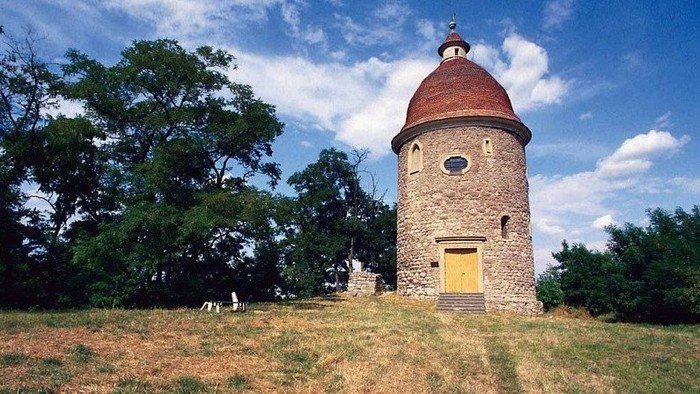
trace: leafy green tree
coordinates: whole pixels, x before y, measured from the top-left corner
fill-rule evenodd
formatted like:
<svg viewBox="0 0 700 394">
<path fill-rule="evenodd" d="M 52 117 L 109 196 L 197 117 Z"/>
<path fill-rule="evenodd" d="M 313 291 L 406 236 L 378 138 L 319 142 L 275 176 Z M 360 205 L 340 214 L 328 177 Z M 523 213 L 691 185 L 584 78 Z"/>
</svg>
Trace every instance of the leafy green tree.
<svg viewBox="0 0 700 394">
<path fill-rule="evenodd" d="M 664 323 L 700 322 L 700 207 L 694 206 L 689 213 L 679 208 L 673 213 L 660 209 L 648 210 L 649 224 L 645 229 L 628 223 L 621 227 L 611 226 L 605 230 L 610 234 L 606 252 L 589 251 L 584 245 L 575 244 L 571 247 L 564 241 L 562 250 L 554 255 L 559 263 L 555 268 L 559 272 L 564 304 L 586 308 L 593 314 L 613 312 L 622 320 Z"/>
<path fill-rule="evenodd" d="M 55 305 L 62 288 L 65 269 L 65 246 L 52 241 L 50 226 L 37 210 L 26 207 L 28 197 L 21 187 L 25 182 L 31 182 L 41 156 L 41 143 L 48 119 L 42 113 L 56 105 L 60 78 L 51 72 L 47 63 L 41 61 L 35 50 L 36 40 L 30 32 L 22 41 L 6 36 L 0 27 L 0 36 L 3 40 L 0 46 L 0 238 L 3 246 L 0 252 L 0 306 L 25 307 L 35 305 Z"/>
<path fill-rule="evenodd" d="M 536 298 L 543 303 L 544 310 L 548 311 L 562 305 L 564 301 L 564 292 L 561 285 L 561 274 L 556 267 L 551 267 L 551 266 L 537 277 L 536 286 Z"/>
<path fill-rule="evenodd" d="M 365 231 L 362 235 L 359 245 L 357 257 L 370 272 L 381 274 L 386 286 L 390 289 L 395 289 L 397 280 L 396 261 L 396 246 L 397 216 L 396 205 L 390 206 L 380 200 L 373 199 L 367 202 L 371 207 L 366 210 L 365 225 Z"/>
<path fill-rule="evenodd" d="M 700 321 L 700 210 L 698 206 L 694 206 L 689 213 L 679 208 L 673 213 L 660 209 L 648 210 L 650 224 L 645 229 L 628 223 L 621 227 L 611 226 L 608 230 L 610 236 L 608 247 L 618 262 L 623 268 L 627 286 L 621 297 L 620 316 L 625 319 L 639 321 L 649 321 L 667 323 Z"/>
<path fill-rule="evenodd" d="M 42 195 L 38 197 L 43 200 L 51 207 L 50 228 L 50 239 L 56 242 L 70 219 L 77 212 L 88 215 L 92 220 L 98 220 L 100 178 L 104 163 L 95 141 L 105 138 L 86 118 L 69 119 L 62 116 L 51 120 L 39 135 L 36 152 L 37 158 L 33 161 L 32 178 Z"/>
<path fill-rule="evenodd" d="M 574 244 L 571 248 L 565 240 L 562 244 L 562 250 L 552 255 L 560 264 L 556 267 L 560 272 L 561 287 L 564 293 L 564 303 L 571 306 L 585 308 L 595 315 L 617 311 L 617 299 L 624 285 L 621 267 L 617 264 L 611 253 L 588 250 L 583 244 Z"/>
<path fill-rule="evenodd" d="M 375 179 L 373 174 L 363 169 L 363 164 L 369 156 L 369 151 L 355 149 L 351 153 L 352 178 L 349 203 L 350 211 L 348 215 L 350 243 L 347 261 L 359 260 L 363 269 L 382 274 L 385 284 L 389 288 L 396 288 L 396 206 L 390 208 L 384 201 L 384 195 L 379 195 Z M 365 191 L 361 186 L 364 175 L 369 179 L 370 191 Z M 352 264 L 349 269 L 352 273 Z"/>
<path fill-rule="evenodd" d="M 390 208 L 374 193 L 367 193 L 360 185 L 359 169 L 362 159 L 350 161 L 345 153 L 332 149 L 326 149 L 320 153 L 318 161 L 291 176 L 288 181 L 298 194 L 296 198 L 286 200 L 288 210 L 285 243 L 286 267 L 285 271 L 290 293 L 303 297 L 333 291 L 339 291 L 345 288 L 350 270 L 349 262 L 356 259 L 364 263 L 366 268 L 383 275 L 389 286 L 395 286 L 396 246 L 396 207 Z"/>
<path fill-rule="evenodd" d="M 73 49 L 67 54 L 69 62 L 63 69 L 69 81 L 65 91 L 68 97 L 85 103 L 86 116 L 104 139 L 105 167 L 100 176 L 100 195 L 90 215 L 96 219 L 96 226 L 87 224 L 76 232 L 74 265 L 82 273 L 78 282 L 87 284 L 88 303 L 95 305 L 179 305 L 196 302 L 209 297 L 218 298 L 231 291 L 236 281 L 236 267 L 249 264 L 257 253 L 256 245 L 270 241 L 269 231 L 261 231 L 260 227 L 271 226 L 271 220 L 259 220 L 257 204 L 266 194 L 248 185 L 249 179 L 257 174 L 267 176 L 273 186 L 281 176 L 278 165 L 264 159 L 272 154 L 271 143 L 281 134 L 283 125 L 276 118 L 273 107 L 255 98 L 250 87 L 230 81 L 224 72 L 232 67 L 233 56 L 206 46 L 189 53 L 173 40 L 136 41 L 122 52 L 122 59 L 110 68 Z"/>
<path fill-rule="evenodd" d="M 41 234 L 34 230 L 30 223 L 37 223 L 38 218 L 29 211 L 23 207 L 24 200 L 14 176 L 14 169 L 10 168 L 10 159 L 4 154 L 0 154 L 0 241 L 3 245 L 0 249 L 0 307 L 26 307 L 36 304 L 36 288 L 32 284 L 32 269 L 38 265 L 38 261 L 31 254 L 37 239 L 41 239 Z M 24 219 L 30 219 L 26 223 Z"/>
<path fill-rule="evenodd" d="M 334 290 L 340 290 L 341 275 L 348 270 L 346 259 L 350 244 L 351 227 L 356 222 L 348 220 L 354 178 L 352 168 L 345 153 L 332 149 L 325 149 L 320 153 L 318 161 L 309 165 L 303 170 L 292 175 L 288 181 L 298 194 L 297 198 L 290 202 L 290 224 L 286 235 L 287 249 L 287 262 L 286 273 L 292 294 L 303 297 L 310 296 Z"/>
</svg>

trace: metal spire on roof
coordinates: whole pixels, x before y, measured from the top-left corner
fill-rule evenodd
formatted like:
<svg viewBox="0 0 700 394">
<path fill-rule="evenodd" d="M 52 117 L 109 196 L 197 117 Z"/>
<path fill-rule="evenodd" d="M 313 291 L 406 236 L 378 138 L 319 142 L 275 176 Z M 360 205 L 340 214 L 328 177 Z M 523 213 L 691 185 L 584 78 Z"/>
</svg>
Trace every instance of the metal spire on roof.
<svg viewBox="0 0 700 394">
<path fill-rule="evenodd" d="M 456 27 L 456 13 L 453 12 L 450 23 L 448 25 L 452 32 L 453 31 L 454 31 Z"/>
</svg>

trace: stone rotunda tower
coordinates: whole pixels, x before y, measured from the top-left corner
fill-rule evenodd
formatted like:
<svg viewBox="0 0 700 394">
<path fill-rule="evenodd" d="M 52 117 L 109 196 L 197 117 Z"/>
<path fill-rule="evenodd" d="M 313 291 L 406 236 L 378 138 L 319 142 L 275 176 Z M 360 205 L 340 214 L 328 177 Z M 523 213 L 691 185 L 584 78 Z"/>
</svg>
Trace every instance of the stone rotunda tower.
<svg viewBox="0 0 700 394">
<path fill-rule="evenodd" d="M 542 307 L 535 297 L 533 248 L 531 239 L 527 173 L 524 147 L 531 140 L 531 133 L 514 112 L 506 91 L 488 72 L 467 58 L 470 47 L 454 29 L 454 19 L 450 24 L 451 31 L 438 50 L 442 60 L 439 66 L 423 80 L 409 103 L 405 124 L 392 141 L 392 149 L 398 156 L 398 216 L 397 255 L 398 293 L 417 298 L 438 299 L 438 309 L 479 312 L 500 310 L 522 313 L 540 313 Z"/>
</svg>

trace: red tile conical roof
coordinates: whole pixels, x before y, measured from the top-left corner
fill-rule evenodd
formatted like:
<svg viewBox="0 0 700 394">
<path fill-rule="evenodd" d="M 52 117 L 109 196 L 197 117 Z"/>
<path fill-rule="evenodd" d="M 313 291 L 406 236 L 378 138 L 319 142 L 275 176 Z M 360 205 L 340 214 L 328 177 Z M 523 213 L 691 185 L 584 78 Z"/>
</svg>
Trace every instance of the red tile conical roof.
<svg viewBox="0 0 700 394">
<path fill-rule="evenodd" d="M 510 100 L 504 88 L 484 69 L 468 59 L 461 57 L 456 57 L 446 61 L 442 62 L 438 68 L 425 78 L 416 91 L 408 106 L 406 122 L 402 129 L 404 131 L 419 124 L 431 121 L 449 118 L 469 116 L 478 116 L 499 117 L 519 122 L 521 121 L 514 113 Z"/>
<path fill-rule="evenodd" d="M 441 64 L 422 81 L 409 103 L 405 124 L 394 139 L 396 143 L 404 138 L 398 138 L 414 127 L 435 121 L 456 118 L 483 118 L 500 119 L 515 123 L 525 129 L 527 137 L 525 143 L 529 142 L 529 131 L 514 112 L 508 95 L 505 89 L 483 68 L 465 57 L 469 49 L 469 45 L 456 32 L 451 31 L 443 44 L 439 47 L 438 52 L 443 58 Z"/>
</svg>

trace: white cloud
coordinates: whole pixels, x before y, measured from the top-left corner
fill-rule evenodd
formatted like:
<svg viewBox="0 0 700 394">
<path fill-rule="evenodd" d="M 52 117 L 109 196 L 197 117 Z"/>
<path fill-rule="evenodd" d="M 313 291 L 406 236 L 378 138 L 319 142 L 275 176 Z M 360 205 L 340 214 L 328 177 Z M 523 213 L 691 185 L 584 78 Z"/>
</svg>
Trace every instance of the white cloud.
<svg viewBox="0 0 700 394">
<path fill-rule="evenodd" d="M 471 48 L 470 53 L 474 61 L 483 67 L 490 70 L 494 70 L 497 68 L 505 68 L 505 64 L 500 58 L 500 50 L 497 48 L 489 45 L 482 41 L 475 43 Z"/>
<path fill-rule="evenodd" d="M 22 183 L 21 189 L 29 199 L 25 203 L 25 207 L 32 209 L 36 209 L 40 211 L 47 211 L 51 209 L 51 205 L 55 199 L 50 195 L 43 192 L 39 189 L 39 185 L 32 182 L 26 181 Z"/>
<path fill-rule="evenodd" d="M 700 179 L 677 178 L 665 183 L 663 179 L 656 179 L 648 173 L 657 157 L 674 154 L 690 140 L 687 136 L 677 137 L 665 131 L 651 130 L 626 140 L 611 154 L 598 161 L 593 169 L 568 175 L 558 175 L 548 176 L 540 174 L 529 177 L 531 210 L 534 230 L 533 239 L 536 256 L 536 272 L 542 272 L 553 260 L 547 254 L 554 250 L 560 250 L 559 244 L 562 239 L 584 243 L 589 247 L 605 244 L 604 234 L 598 230 L 616 222 L 611 213 L 617 210 L 613 208 L 618 201 L 630 202 L 637 200 L 642 196 L 667 190 L 669 184 L 679 186 L 691 193 L 700 193 Z"/>
<path fill-rule="evenodd" d="M 676 177 L 670 180 L 671 184 L 679 187 L 685 191 L 689 193 L 700 194 L 700 178 Z"/>
<path fill-rule="evenodd" d="M 306 140 L 302 140 L 300 143 L 300 145 L 307 148 L 312 146 L 313 144 L 309 141 Z"/>
<path fill-rule="evenodd" d="M 606 215 L 596 218 L 591 225 L 591 227 L 595 229 L 602 230 L 606 227 L 610 225 L 615 225 L 616 223 L 611 214 L 606 214 Z"/>
<path fill-rule="evenodd" d="M 602 214 L 607 210 L 603 205 L 603 201 L 611 196 L 611 192 L 635 185 L 629 181 L 616 183 L 602 180 L 593 171 L 589 171 L 566 176 L 547 176 L 539 174 L 530 177 L 531 202 L 533 217 L 554 216 L 565 213 L 596 215 Z"/>
<path fill-rule="evenodd" d="M 378 19 L 384 21 L 391 21 L 399 19 L 404 20 L 411 13 L 411 9 L 400 1 L 387 1 L 382 4 L 376 9 L 373 11 L 373 15 Z"/>
<path fill-rule="evenodd" d="M 338 61 L 343 60 L 347 57 L 347 53 L 346 52 L 342 50 L 337 50 L 339 51 L 334 51 L 330 52 L 330 56 L 332 60 Z"/>
<path fill-rule="evenodd" d="M 299 30 L 299 26 L 301 22 L 298 9 L 296 4 L 290 3 L 283 3 L 281 7 L 281 12 L 283 20 L 288 24 L 294 29 L 298 31 Z"/>
<path fill-rule="evenodd" d="M 398 1 L 390 1 L 383 3 L 373 10 L 370 14 L 362 19 L 362 23 L 359 23 L 354 19 L 348 16 L 336 13 L 335 18 L 342 35 L 346 42 L 351 45 L 366 46 L 370 46 L 380 44 L 391 44 L 404 39 L 403 32 L 403 27 L 412 11 L 409 7 Z"/>
<path fill-rule="evenodd" d="M 667 111 L 667 112 L 655 119 L 655 127 L 658 128 L 666 128 L 671 126 L 672 124 L 670 120 L 671 116 L 671 111 Z"/>
<path fill-rule="evenodd" d="M 573 12 L 574 2 L 573 0 L 554 0 L 548 2 L 545 6 L 543 21 L 543 28 L 548 29 L 555 27 L 560 28 L 564 22 L 570 19 Z"/>
<path fill-rule="evenodd" d="M 252 85 L 257 95 L 276 106 L 279 113 L 306 128 L 333 132 L 337 140 L 356 148 L 369 148 L 375 158 L 388 153 L 391 139 L 400 129 L 405 119 L 407 104 L 421 80 L 437 66 L 438 60 L 433 51 L 440 41 L 439 29 L 428 20 L 419 20 L 414 26 L 419 37 L 432 41 L 432 49 L 419 58 L 415 57 L 418 52 L 407 54 L 408 58 L 385 60 L 372 58 L 351 64 L 340 63 L 349 57 L 343 49 L 328 53 L 319 63 L 306 57 L 248 53 L 229 46 L 228 50 L 237 56 L 238 71 L 231 71 L 231 79 Z M 328 38 L 322 29 L 304 24 L 302 12 L 308 3 L 301 1 L 279 0 L 205 0 L 194 2 L 187 0 L 105 0 L 104 9 L 120 12 L 153 28 L 155 35 L 176 37 L 197 42 L 204 37 L 211 41 L 230 42 L 230 37 L 222 39 L 237 23 L 241 28 L 266 21 L 271 10 L 278 9 L 290 35 L 309 44 L 327 45 Z M 474 51 L 485 55 L 495 74 L 509 92 L 517 111 L 525 111 L 559 100 L 566 90 L 566 81 L 547 75 L 547 54 L 543 48 L 512 33 L 504 41 L 500 49 L 483 44 Z M 383 1 L 357 22 L 348 16 L 334 14 L 346 42 L 357 45 L 388 44 L 405 38 L 404 29 L 412 10 L 400 1 Z"/>
<path fill-rule="evenodd" d="M 58 117 L 59 115 L 63 115 L 67 117 L 74 117 L 85 114 L 85 111 L 81 102 L 61 99 L 57 103 L 56 107 L 47 108 L 43 111 L 42 115 L 49 115 L 53 117 Z"/>
<path fill-rule="evenodd" d="M 334 63 L 315 63 L 300 57 L 274 57 L 240 53 L 238 57 L 239 67 L 230 78 L 252 85 L 256 93 L 266 101 L 276 105 L 278 112 L 312 128 L 333 132 L 337 140 L 356 148 L 369 148 L 375 158 L 388 153 L 391 139 L 400 129 L 405 119 L 408 101 L 422 79 L 436 66 L 431 60 L 400 60 L 388 62 L 375 58 L 349 65 Z"/>
<path fill-rule="evenodd" d="M 651 156 L 663 152 L 670 152 L 674 153 L 689 141 L 690 137 L 686 135 L 679 138 L 674 137 L 670 132 L 664 131 L 651 130 L 647 133 L 638 135 L 632 138 L 625 140 L 621 146 L 612 154 L 611 159 L 619 160 Z"/>
<path fill-rule="evenodd" d="M 595 158 L 608 154 L 609 151 L 602 146 L 596 141 L 592 141 L 587 139 L 570 138 L 558 141 L 544 142 L 537 140 L 527 146 L 528 157 L 538 158 L 543 157 L 557 157 L 564 158 L 568 161 L 591 162 L 595 162 Z"/>
<path fill-rule="evenodd" d="M 232 0 L 228 1 L 210 0 L 193 1 L 189 0 L 105 0 L 103 4 L 106 8 L 121 11 L 135 19 L 143 21 L 155 27 L 158 35 L 186 37 L 198 36 L 204 32 L 213 33 L 232 26 L 256 23 L 266 19 L 268 9 L 283 2 L 283 0 Z"/>
<path fill-rule="evenodd" d="M 327 40 L 324 30 L 321 28 L 308 25 L 302 29 L 301 20 L 297 4 L 286 2 L 281 4 L 281 12 L 283 19 L 291 29 L 290 33 L 292 37 L 299 39 L 308 44 L 325 44 Z"/>
<path fill-rule="evenodd" d="M 416 30 L 419 36 L 424 39 L 427 45 L 435 46 L 441 39 L 442 33 L 438 31 L 438 30 L 433 22 L 425 19 L 420 19 L 416 24 Z"/>
<path fill-rule="evenodd" d="M 364 76 L 358 64 L 355 68 L 336 63 L 316 64 L 307 59 L 299 57 L 276 57 L 236 52 L 239 66 L 232 79 L 252 85 L 256 93 L 266 101 L 275 104 L 279 112 L 291 116 L 298 120 L 303 118 L 310 127 L 334 131 L 338 117 L 351 111 L 359 106 L 362 99 L 368 95 L 369 84 L 358 83 Z"/>
<path fill-rule="evenodd" d="M 585 112 L 587 113 L 583 113 L 577 118 L 580 120 L 588 120 L 592 118 L 593 116 L 592 112 Z"/>
<path fill-rule="evenodd" d="M 556 249 L 553 244 L 552 247 L 545 247 L 541 248 L 535 247 L 534 249 L 535 269 L 535 273 L 538 274 L 544 272 L 548 266 L 554 266 L 559 263 L 553 258 L 552 254 L 552 250 Z"/>
<path fill-rule="evenodd" d="M 647 133 L 638 135 L 632 138 L 625 140 L 621 146 L 610 156 L 602 160 L 598 163 L 597 170 L 598 175 L 604 178 L 613 178 L 642 172 L 649 169 L 653 164 L 651 159 L 660 154 L 673 154 L 690 140 L 689 136 L 685 135 L 680 138 L 675 137 L 666 131 L 651 130 Z"/>
<path fill-rule="evenodd" d="M 541 217 L 535 220 L 535 225 L 536 229 L 546 234 L 553 235 L 560 235 L 565 233 L 564 229 L 560 226 L 556 224 L 551 223 L 552 219 L 548 218 Z"/>
<path fill-rule="evenodd" d="M 405 120 L 407 104 L 421 80 L 437 67 L 438 58 L 401 59 L 388 61 L 373 58 L 352 64 L 341 64 L 330 59 L 343 59 L 343 53 L 327 58 L 325 63 L 315 63 L 306 58 L 262 55 L 229 51 L 237 54 L 239 68 L 231 78 L 251 85 L 264 100 L 275 104 L 280 113 L 312 128 L 333 132 L 337 140 L 355 148 L 368 148 L 375 159 L 389 152 L 390 140 L 399 131 Z M 482 43 L 475 46 L 475 56 L 480 63 L 492 69 L 495 75 L 509 92 L 517 111 L 530 110 L 559 100 L 566 93 L 566 82 L 557 77 L 547 76 L 548 59 L 544 49 L 512 32 L 505 40 L 500 50 Z M 422 34 L 433 35 L 435 29 L 429 22 L 425 22 Z M 383 8 L 375 18 L 385 17 L 391 8 Z M 346 23 L 355 24 L 348 18 Z"/>
<path fill-rule="evenodd" d="M 508 92 L 516 113 L 520 113 L 530 111 L 546 105 L 559 103 L 568 91 L 569 82 L 557 76 L 549 76 L 548 63 L 549 59 L 545 49 L 533 42 L 527 40 L 512 31 L 504 40 L 500 50 L 483 43 L 476 44 L 472 50 L 474 61 L 489 70 Z"/>
<path fill-rule="evenodd" d="M 654 158 L 663 155 L 673 154 L 689 141 L 689 136 L 675 137 L 668 132 L 652 130 L 645 134 L 640 134 L 623 142 L 619 148 L 611 155 L 598 161 L 594 170 L 581 172 L 565 176 L 558 175 L 548 176 L 538 174 L 530 178 L 530 185 L 533 217 L 556 217 L 564 213 L 588 216 L 601 216 L 610 212 L 604 203 L 623 190 L 650 191 L 643 187 L 645 182 L 645 172 L 652 167 Z"/>
<path fill-rule="evenodd" d="M 370 46 L 375 45 L 382 42 L 387 43 L 395 42 L 399 40 L 399 36 L 396 31 L 388 31 L 385 29 L 375 29 L 358 23 L 350 17 L 344 15 L 336 14 L 335 17 L 339 25 L 343 37 L 347 44 L 351 45 Z"/>
<path fill-rule="evenodd" d="M 341 141 L 356 148 L 370 148 L 373 157 L 378 157 L 389 152 L 390 140 L 401 128 L 405 119 L 408 102 L 421 80 L 432 68 L 432 63 L 415 60 L 406 60 L 392 63 L 383 77 L 382 83 L 372 96 L 368 97 L 363 106 L 346 118 L 340 125 L 340 129 L 336 138 Z"/>
</svg>

